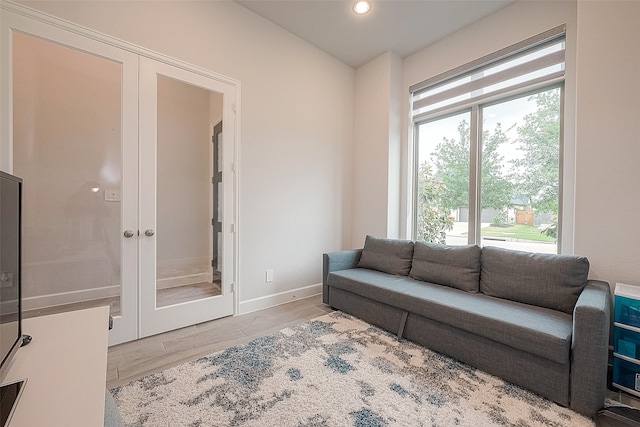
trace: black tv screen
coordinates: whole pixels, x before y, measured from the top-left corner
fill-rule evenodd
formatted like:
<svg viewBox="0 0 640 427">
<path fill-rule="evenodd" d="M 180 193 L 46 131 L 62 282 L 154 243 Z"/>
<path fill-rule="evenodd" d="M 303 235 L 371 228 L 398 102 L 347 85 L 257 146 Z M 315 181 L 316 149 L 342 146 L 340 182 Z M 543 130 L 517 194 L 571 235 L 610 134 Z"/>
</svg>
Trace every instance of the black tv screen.
<svg viewBox="0 0 640 427">
<path fill-rule="evenodd" d="M 0 383 L 4 382 L 12 358 L 22 343 L 21 318 L 21 210 L 22 179 L 4 172 L 0 172 Z"/>
</svg>

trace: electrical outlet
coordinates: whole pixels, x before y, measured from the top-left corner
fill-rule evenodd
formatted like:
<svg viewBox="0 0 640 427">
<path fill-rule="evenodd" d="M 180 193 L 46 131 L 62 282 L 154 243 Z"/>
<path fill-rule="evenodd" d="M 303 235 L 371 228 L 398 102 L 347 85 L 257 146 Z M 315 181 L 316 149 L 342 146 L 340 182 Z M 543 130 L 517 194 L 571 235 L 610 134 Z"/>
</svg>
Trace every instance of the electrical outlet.
<svg viewBox="0 0 640 427">
<path fill-rule="evenodd" d="M 269 269 L 265 271 L 265 281 L 266 283 L 270 283 L 273 282 L 274 278 L 274 271 L 273 269 Z"/>
</svg>

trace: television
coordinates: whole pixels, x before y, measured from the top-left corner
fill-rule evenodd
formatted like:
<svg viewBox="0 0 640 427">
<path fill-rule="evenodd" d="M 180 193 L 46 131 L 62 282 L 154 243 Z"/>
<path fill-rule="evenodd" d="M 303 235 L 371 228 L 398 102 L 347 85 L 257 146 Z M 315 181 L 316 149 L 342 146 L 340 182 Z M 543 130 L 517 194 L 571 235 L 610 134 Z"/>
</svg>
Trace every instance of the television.
<svg viewBox="0 0 640 427">
<path fill-rule="evenodd" d="M 24 381 L 4 385 L 4 380 L 11 365 L 11 362 L 17 350 L 31 339 L 22 335 L 21 267 L 21 243 L 22 179 L 0 171 L 0 385 L 0 426 L 5 425 L 10 417 L 14 405 L 24 385 Z"/>
</svg>

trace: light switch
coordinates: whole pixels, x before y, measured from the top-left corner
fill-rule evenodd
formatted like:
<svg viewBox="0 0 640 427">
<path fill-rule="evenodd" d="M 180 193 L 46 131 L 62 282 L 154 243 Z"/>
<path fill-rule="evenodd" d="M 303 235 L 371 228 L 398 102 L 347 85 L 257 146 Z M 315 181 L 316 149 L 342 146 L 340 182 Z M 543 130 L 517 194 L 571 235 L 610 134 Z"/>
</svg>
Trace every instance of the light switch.
<svg viewBox="0 0 640 427">
<path fill-rule="evenodd" d="M 119 202 L 121 199 L 119 190 L 113 190 L 105 189 L 104 198 L 105 201 Z"/>
</svg>

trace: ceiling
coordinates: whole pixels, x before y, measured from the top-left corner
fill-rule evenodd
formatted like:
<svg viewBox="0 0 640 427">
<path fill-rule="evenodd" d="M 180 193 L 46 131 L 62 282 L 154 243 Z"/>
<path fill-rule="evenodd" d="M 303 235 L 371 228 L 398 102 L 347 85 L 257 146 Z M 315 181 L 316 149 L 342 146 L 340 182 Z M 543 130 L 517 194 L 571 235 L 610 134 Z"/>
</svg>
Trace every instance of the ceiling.
<svg viewBox="0 0 640 427">
<path fill-rule="evenodd" d="M 356 68 L 383 53 L 390 50 L 404 57 L 512 3 L 515 0 L 372 0 L 372 9 L 367 15 L 358 16 L 352 12 L 353 0 L 234 0 L 239 4 L 294 34 L 352 67 Z"/>
</svg>

